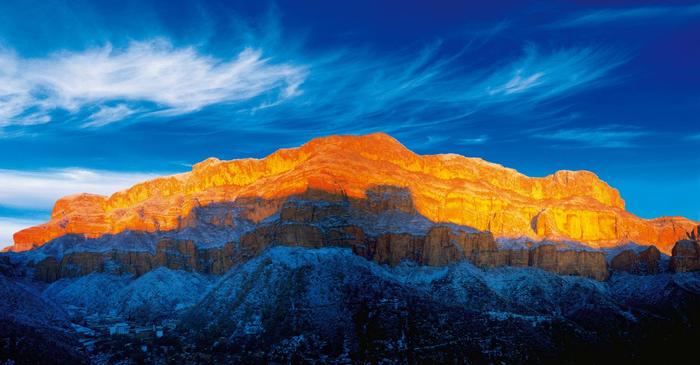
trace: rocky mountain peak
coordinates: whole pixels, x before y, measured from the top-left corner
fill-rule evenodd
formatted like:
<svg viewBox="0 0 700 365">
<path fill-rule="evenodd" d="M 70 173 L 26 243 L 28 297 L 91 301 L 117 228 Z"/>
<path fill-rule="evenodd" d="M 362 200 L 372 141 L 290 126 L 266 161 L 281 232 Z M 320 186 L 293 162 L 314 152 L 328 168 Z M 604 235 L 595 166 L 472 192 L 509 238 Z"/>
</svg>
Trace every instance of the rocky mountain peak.
<svg viewBox="0 0 700 365">
<path fill-rule="evenodd" d="M 256 201 L 258 205 L 250 208 L 248 217 L 257 222 L 277 213 L 279 202 L 310 191 L 317 191 L 360 199 L 366 198 L 366 193 L 379 186 L 400 188 L 408 192 L 416 213 L 435 223 L 447 223 L 490 231 L 495 237 L 570 240 L 586 243 L 592 247 L 608 247 L 630 242 L 655 245 L 664 253 L 670 253 L 672 245 L 697 223 L 683 218 L 667 218 L 648 221 L 626 212 L 620 193 L 589 171 L 560 171 L 544 177 L 528 177 L 512 169 L 478 159 L 454 155 L 417 155 L 390 136 L 382 132 L 360 136 L 331 136 L 314 139 L 298 148 L 281 149 L 262 159 L 242 159 L 226 161 L 210 158 L 193 166 L 192 171 L 142 182 L 108 197 L 86 194 L 63 197 L 55 203 L 50 222 L 15 233 L 13 250 L 22 252 L 67 234 L 78 234 L 93 238 L 125 231 L 161 232 L 181 229 L 191 224 L 187 218 L 194 208 L 218 203 Z M 261 208 L 259 199 L 273 203 Z"/>
</svg>

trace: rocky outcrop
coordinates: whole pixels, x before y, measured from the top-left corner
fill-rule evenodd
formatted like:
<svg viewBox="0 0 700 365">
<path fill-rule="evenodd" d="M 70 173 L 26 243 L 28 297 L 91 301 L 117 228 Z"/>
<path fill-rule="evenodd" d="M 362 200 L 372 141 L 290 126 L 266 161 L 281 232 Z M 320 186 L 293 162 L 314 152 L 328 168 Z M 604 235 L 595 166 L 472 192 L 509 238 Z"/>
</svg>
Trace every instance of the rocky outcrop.
<svg viewBox="0 0 700 365">
<path fill-rule="evenodd" d="M 640 265 L 640 273 L 645 274 L 656 274 L 660 272 L 661 257 L 661 253 L 655 246 L 651 246 L 643 251 L 639 253 Z"/>
<path fill-rule="evenodd" d="M 655 247 L 651 246 L 639 252 L 632 249 L 623 250 L 612 258 L 610 265 L 610 269 L 614 271 L 619 271 L 626 272 L 638 275 L 646 275 L 659 273 L 660 269 L 661 252 Z"/>
<path fill-rule="evenodd" d="M 478 159 L 452 155 L 421 156 L 413 153 L 384 133 L 363 136 L 335 136 L 316 139 L 298 148 L 280 150 L 263 159 L 223 161 L 212 158 L 195 165 L 191 172 L 146 181 L 108 197 L 86 194 L 64 197 L 55 203 L 50 222 L 15 233 L 13 251 L 21 251 L 40 246 L 53 239 L 68 234 L 79 234 L 88 237 L 131 231 L 161 232 L 195 227 L 204 222 L 221 225 L 232 224 L 233 213 L 224 211 L 210 216 L 199 216 L 192 214 L 197 208 L 222 203 L 237 202 L 243 217 L 257 223 L 280 212 L 281 205 L 287 197 L 313 190 L 363 200 L 374 193 L 377 210 L 392 209 L 415 212 L 433 222 L 449 223 L 491 232 L 496 237 L 529 237 L 533 239 L 572 240 L 587 243 L 593 247 L 610 247 L 629 241 L 657 246 L 664 253 L 670 253 L 672 244 L 698 223 L 679 217 L 644 220 L 627 212 L 620 194 L 592 173 L 585 171 L 560 171 L 542 178 L 531 178 L 510 169 Z M 376 186 L 403 188 L 409 197 L 403 199 L 378 199 L 386 192 Z M 384 250 L 387 240 L 411 246 L 410 238 L 383 237 L 377 250 Z M 454 253 L 430 254 L 429 261 L 445 261 Z M 282 241 L 310 232 L 287 232 Z M 391 262 L 393 253 L 387 253 L 386 259 Z M 493 258 L 494 262 L 510 258 Z M 304 213 L 313 216 L 314 211 Z"/>
<path fill-rule="evenodd" d="M 460 261 L 467 260 L 479 266 L 489 267 L 496 265 L 497 247 L 492 235 L 487 232 L 468 232 L 451 229 L 445 226 L 436 226 L 428 231 L 426 235 L 415 235 L 407 233 L 385 233 L 376 238 L 372 238 L 361 243 L 353 245 L 354 252 L 359 255 L 383 264 L 395 265 L 406 259 L 423 265 L 440 266 Z"/>
<path fill-rule="evenodd" d="M 639 265 L 639 255 L 632 249 L 622 251 L 613 257 L 610 263 L 611 270 L 618 271 L 627 272 L 637 274 Z"/>
<path fill-rule="evenodd" d="M 529 255 L 529 266 L 540 268 L 544 270 L 553 272 L 564 275 L 575 275 L 589 277 L 598 280 L 606 280 L 609 274 L 606 261 L 603 253 L 598 251 L 574 250 L 562 250 L 554 245 L 540 245 L 530 250 Z"/>
<path fill-rule="evenodd" d="M 150 252 L 126 251 L 115 250 L 107 252 L 75 252 L 64 255 L 60 260 L 50 256 L 34 264 L 34 278 L 41 281 L 52 282 L 61 278 L 82 276 L 94 272 L 101 272 L 113 274 L 131 274 L 140 276 L 158 267 L 165 267 L 175 270 L 195 271 L 208 274 L 223 274 L 236 264 L 242 262 L 253 255 L 245 256 L 236 250 L 234 244 L 227 244 L 221 247 L 206 249 L 198 249 L 192 241 L 182 240 L 163 239 L 158 242 L 155 254 Z"/>
<path fill-rule="evenodd" d="M 687 239 L 678 241 L 674 246 L 672 251 L 672 255 L 670 263 L 670 270 L 674 272 L 681 272 L 696 271 L 700 270 L 700 245 L 699 241 Z"/>
<path fill-rule="evenodd" d="M 522 246 L 500 247 L 491 232 L 450 224 L 432 222 L 419 214 L 408 190 L 389 186 L 377 186 L 368 190 L 364 199 L 352 198 L 344 194 L 332 194 L 319 190 L 310 190 L 282 201 L 276 200 L 268 202 L 259 199 L 241 204 L 212 204 L 194 209 L 185 220 L 193 224 L 184 230 L 186 236 L 195 236 L 219 229 L 236 232 L 243 228 L 238 238 L 211 248 L 192 239 L 163 238 L 159 239 L 158 235 L 113 237 L 117 243 L 113 249 L 95 253 L 95 247 L 108 247 L 103 238 L 78 240 L 74 243 L 55 242 L 39 250 L 53 256 L 36 264 L 35 273 L 37 278 L 46 281 L 98 272 L 125 273 L 140 275 L 157 267 L 221 274 L 241 262 L 247 261 L 272 246 L 295 246 L 308 248 L 337 247 L 349 248 L 356 254 L 381 264 L 396 265 L 404 261 L 411 261 L 422 265 L 441 266 L 461 261 L 468 261 L 479 267 L 514 266 L 525 267 L 530 266 L 565 275 L 578 275 L 604 280 L 608 275 L 606 264 L 602 253 L 571 249 L 566 246 L 538 245 L 531 241 Z M 277 214 L 257 224 L 241 220 L 238 215 L 271 208 L 278 210 Z M 153 246 L 148 246 L 149 241 L 158 240 Z M 57 258 L 62 249 L 68 253 Z M 168 233 L 177 236 L 177 230 Z"/>
<path fill-rule="evenodd" d="M 34 279 L 51 282 L 61 278 L 81 276 L 94 272 L 141 275 L 158 267 L 212 274 L 223 274 L 234 266 L 255 257 L 267 248 L 280 245 L 311 248 L 332 247 L 349 247 L 356 254 L 381 264 L 396 265 L 404 261 L 412 261 L 422 265 L 441 266 L 466 260 L 480 267 L 511 266 L 530 266 L 565 275 L 579 275 L 601 280 L 608 277 L 606 264 L 602 253 L 559 249 L 552 245 L 544 245 L 530 249 L 499 249 L 493 237 L 489 232 L 464 230 L 440 225 L 433 227 L 424 236 L 405 233 L 387 233 L 376 236 L 368 236 L 360 227 L 351 225 L 324 229 L 312 224 L 287 221 L 261 226 L 242 236 L 240 242 L 232 242 L 216 248 L 198 248 L 192 240 L 161 239 L 157 242 L 155 253 L 147 252 L 114 250 L 107 252 L 71 252 L 59 259 L 48 257 L 34 264 Z M 294 213 L 292 219 L 299 219 Z"/>
</svg>

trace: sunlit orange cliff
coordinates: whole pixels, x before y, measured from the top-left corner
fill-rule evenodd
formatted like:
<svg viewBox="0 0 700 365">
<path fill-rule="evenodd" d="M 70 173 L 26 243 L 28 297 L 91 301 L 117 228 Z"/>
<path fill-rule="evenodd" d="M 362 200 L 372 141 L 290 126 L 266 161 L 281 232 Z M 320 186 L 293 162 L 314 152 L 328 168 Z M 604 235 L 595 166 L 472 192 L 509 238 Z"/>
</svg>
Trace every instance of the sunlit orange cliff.
<svg viewBox="0 0 700 365">
<path fill-rule="evenodd" d="M 589 171 L 562 171 L 540 178 L 528 177 L 514 170 L 479 159 L 450 154 L 421 156 L 412 152 L 388 135 L 379 133 L 362 136 L 334 136 L 315 139 L 298 148 L 282 149 L 262 159 L 246 159 L 227 161 L 211 158 L 195 165 L 191 172 L 149 180 L 109 196 L 83 194 L 64 197 L 56 202 L 49 222 L 14 233 L 13 251 L 29 250 L 60 236 L 72 233 L 93 237 L 130 230 L 155 232 L 182 228 L 188 224 L 186 217 L 194 207 L 252 197 L 278 199 L 315 189 L 360 199 L 370 187 L 388 185 L 407 189 L 411 194 L 417 212 L 435 222 L 453 223 L 490 231 L 497 237 L 527 237 L 535 239 L 568 240 L 583 242 L 595 248 L 614 246 L 631 242 L 655 245 L 664 253 L 670 254 L 673 244 L 699 223 L 680 217 L 668 217 L 646 220 L 627 212 L 620 193 Z M 250 216 L 258 221 L 273 213 L 270 209 L 260 209 Z"/>
</svg>

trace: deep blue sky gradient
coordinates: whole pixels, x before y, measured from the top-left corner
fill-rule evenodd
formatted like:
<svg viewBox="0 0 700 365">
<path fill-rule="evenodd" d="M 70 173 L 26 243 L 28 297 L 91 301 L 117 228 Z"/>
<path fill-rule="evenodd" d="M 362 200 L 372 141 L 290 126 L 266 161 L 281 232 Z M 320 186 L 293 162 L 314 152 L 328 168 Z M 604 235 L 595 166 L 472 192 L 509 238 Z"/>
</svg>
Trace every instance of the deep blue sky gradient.
<svg viewBox="0 0 700 365">
<path fill-rule="evenodd" d="M 247 47 L 260 51 L 267 64 L 297 66 L 304 78 L 292 96 L 282 98 L 279 86 L 244 100 L 222 100 L 197 106 L 194 110 L 156 113 L 172 107 L 134 96 L 82 99 L 76 108 L 49 107 L 42 123 L 29 125 L 22 122 L 33 110 L 0 121 L 0 169 L 37 172 L 67 168 L 129 172 L 168 173 L 187 171 L 190 165 L 211 156 L 227 159 L 264 156 L 278 148 L 296 146 L 316 136 L 386 131 L 417 153 L 458 153 L 502 164 L 532 176 L 544 176 L 560 169 L 589 169 L 620 190 L 630 212 L 648 218 L 670 214 L 700 220 L 700 6 L 697 2 L 634 2 L 606 1 L 550 2 L 358 1 L 245 2 L 213 1 L 9 1 L 0 2 L 0 48 L 23 64 L 111 47 L 112 55 L 127 51 L 134 42 L 162 41 L 175 50 L 190 47 L 199 56 L 222 62 L 232 61 Z M 137 112 L 97 127 L 84 127 L 98 108 L 124 105 Z M 36 208 L 25 210 L 1 206 L 0 215 L 12 217 L 37 216 Z M 51 100 L 51 90 L 34 90 L 36 100 Z"/>
</svg>

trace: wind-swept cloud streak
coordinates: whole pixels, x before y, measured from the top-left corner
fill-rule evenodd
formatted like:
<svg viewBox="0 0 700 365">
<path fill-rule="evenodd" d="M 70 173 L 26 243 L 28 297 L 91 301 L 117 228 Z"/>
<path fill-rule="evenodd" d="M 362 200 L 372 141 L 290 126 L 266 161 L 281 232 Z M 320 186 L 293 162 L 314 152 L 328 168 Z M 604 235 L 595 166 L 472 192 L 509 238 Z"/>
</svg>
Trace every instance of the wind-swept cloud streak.
<svg viewBox="0 0 700 365">
<path fill-rule="evenodd" d="M 138 182 L 153 178 L 158 175 L 146 173 L 118 172 L 71 168 L 67 169 L 55 169 L 39 171 L 5 170 L 0 170 L 0 206 L 23 209 L 44 210 L 50 210 L 56 200 L 63 196 L 84 192 L 97 194 L 108 195 L 128 187 Z"/>
<path fill-rule="evenodd" d="M 21 58 L 8 51 L 0 51 L 0 125 L 48 123 L 51 119 L 51 113 L 59 109 L 74 113 L 83 109 L 96 110 L 86 125 L 96 127 L 114 122 L 133 114 L 134 110 L 127 103 L 152 103 L 151 109 L 170 115 L 189 113 L 210 105 L 245 101 L 264 96 L 271 100 L 281 100 L 295 96 L 306 75 L 305 67 L 283 63 L 275 63 L 262 55 L 260 50 L 245 47 L 235 58 L 224 60 L 200 53 L 193 47 L 177 48 L 164 40 L 131 43 L 126 49 L 113 49 L 110 45 L 80 52 L 63 52 L 50 55 L 45 58 Z"/>
<path fill-rule="evenodd" d="M 634 147 L 637 139 L 649 134 L 647 132 L 613 125 L 595 128 L 581 128 L 561 129 L 548 133 L 537 134 L 533 136 L 537 138 L 568 143 L 574 143 L 567 146 L 578 147 L 621 148 Z"/>
<path fill-rule="evenodd" d="M 561 28 L 570 27 L 593 26 L 605 23 L 620 22 L 662 22 L 685 19 L 700 16 L 700 4 L 680 6 L 652 6 L 628 8 L 602 9 L 578 14 L 574 16 L 552 24 L 551 27 L 557 27 Z"/>
<path fill-rule="evenodd" d="M 522 57 L 505 68 L 495 71 L 484 83 L 490 96 L 499 101 L 510 101 L 520 95 L 526 96 L 527 101 L 537 103 L 551 100 L 588 87 L 594 87 L 604 82 L 603 76 L 624 62 L 623 58 L 609 50 L 593 48 L 580 48 L 562 49 L 546 53 L 542 52 L 532 45 L 528 45 L 524 50 Z"/>
<path fill-rule="evenodd" d="M 242 110 L 235 115 L 235 128 L 256 130 L 267 127 L 304 133 L 304 128 L 313 133 L 333 133 L 337 131 L 360 133 L 373 130 L 378 122 L 395 121 L 395 125 L 384 126 L 383 131 L 391 133 L 408 130 L 424 131 L 434 126 L 461 123 L 477 113 L 510 114 L 521 114 L 576 93 L 617 81 L 608 74 L 627 60 L 620 54 L 607 49 L 592 47 L 577 47 L 552 50 L 543 50 L 528 44 L 519 55 L 492 65 L 485 65 L 470 61 L 471 52 L 447 53 L 438 43 L 422 49 L 418 57 L 398 55 L 381 57 L 369 51 L 341 51 L 310 62 L 309 73 L 301 88 L 303 93 L 291 102 L 264 109 Z"/>
<path fill-rule="evenodd" d="M 477 145 L 487 143 L 490 139 L 488 135 L 483 134 L 478 136 L 467 138 L 460 138 L 455 142 L 459 145 Z"/>
<path fill-rule="evenodd" d="M 98 111 L 89 116 L 88 121 L 82 125 L 85 127 L 101 127 L 124 119 L 138 112 L 138 109 L 133 109 L 125 104 L 119 104 L 114 106 L 101 106 Z"/>
<path fill-rule="evenodd" d="M 512 52 L 499 61 L 486 64 L 477 60 L 484 42 L 465 41 L 462 49 L 443 47 L 441 42 L 385 53 L 348 46 L 310 51 L 293 39 L 285 38 L 279 25 L 274 19 L 262 25 L 262 30 L 242 29 L 241 51 L 231 59 L 215 58 L 196 47 L 176 47 L 165 39 L 133 42 L 121 50 L 108 45 L 80 51 L 54 53 L 43 58 L 21 58 L 6 50 L 0 54 L 0 126 L 29 126 L 51 122 L 55 111 L 68 112 L 56 120 L 70 126 L 95 129 L 136 123 L 142 120 L 153 122 L 170 120 L 176 116 L 191 115 L 191 123 L 217 130 L 224 129 L 256 132 L 265 129 L 282 133 L 293 131 L 302 138 L 321 133 L 361 133 L 376 130 L 377 123 L 400 122 L 401 126 L 381 128 L 386 132 L 427 129 L 434 126 L 464 121 L 475 113 L 486 112 L 514 115 L 611 81 L 610 71 L 627 61 L 623 54 L 599 47 L 577 47 L 542 49 L 533 44 L 524 45 L 521 52 Z M 499 28 L 487 34 L 472 36 L 490 38 Z M 198 118 L 198 112 L 206 112 L 206 118 Z"/>
</svg>

